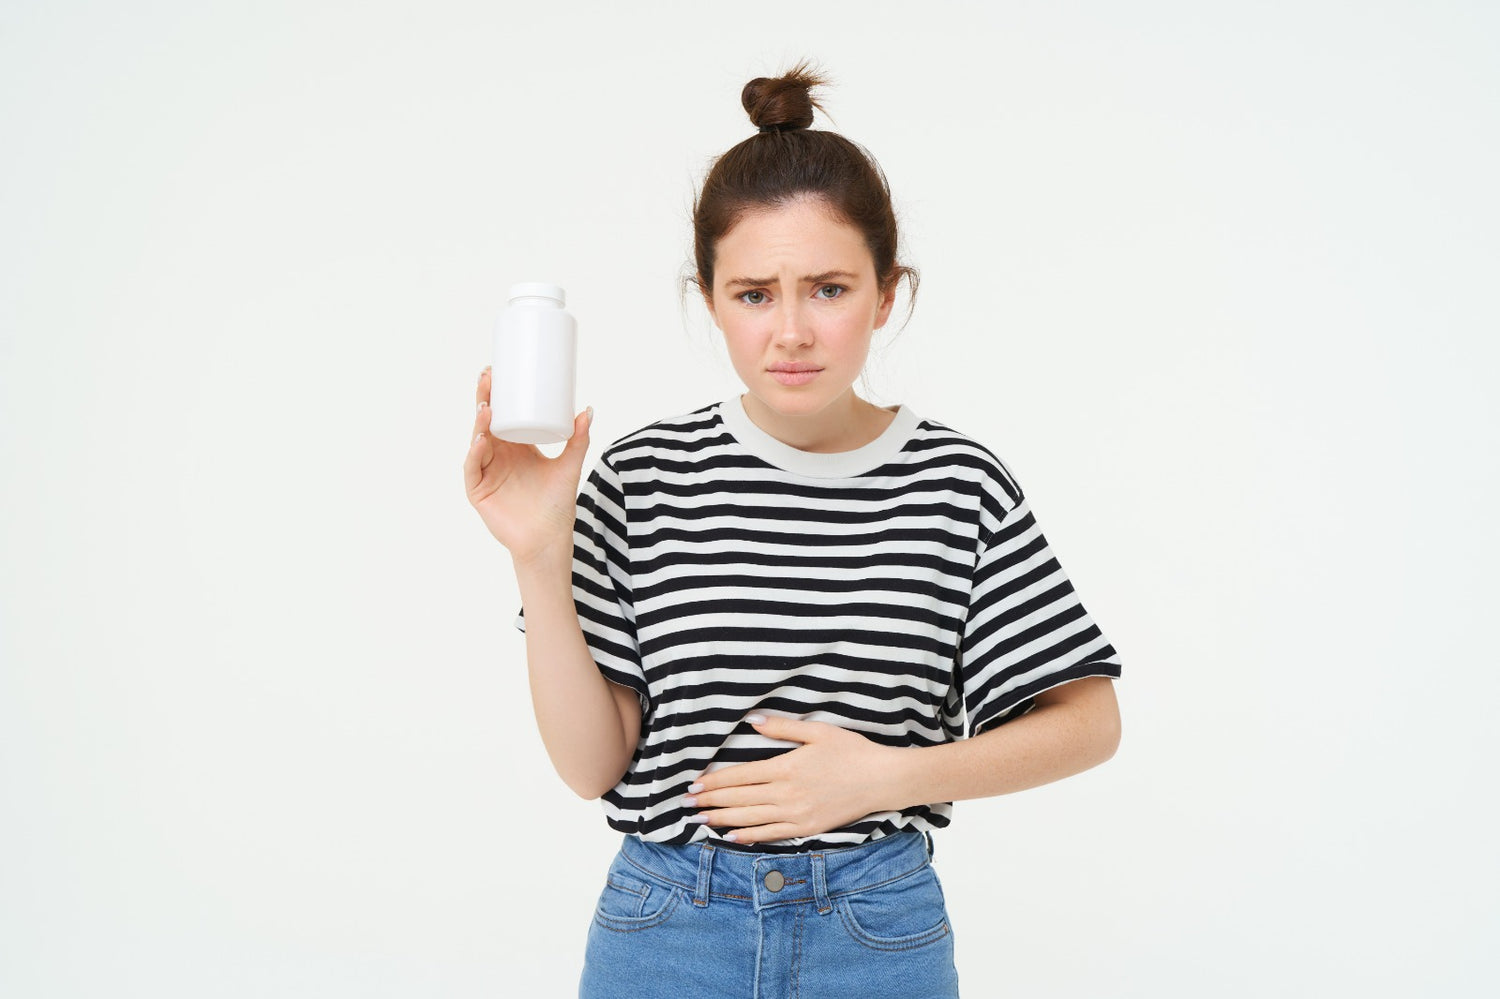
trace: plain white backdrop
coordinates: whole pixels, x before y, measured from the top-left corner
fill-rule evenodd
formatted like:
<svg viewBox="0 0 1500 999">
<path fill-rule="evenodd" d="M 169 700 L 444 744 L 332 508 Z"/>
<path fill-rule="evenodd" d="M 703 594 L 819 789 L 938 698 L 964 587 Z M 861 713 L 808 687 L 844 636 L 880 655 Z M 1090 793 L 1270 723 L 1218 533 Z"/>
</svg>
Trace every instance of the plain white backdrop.
<svg viewBox="0 0 1500 999">
<path fill-rule="evenodd" d="M 581 325 L 577 408 L 597 407 L 590 460 L 620 435 L 739 391 L 706 313 L 678 290 L 690 250 L 689 204 L 711 158 L 750 133 L 739 88 L 808 55 L 830 73 L 833 126 L 872 149 L 889 175 L 921 288 L 911 323 L 878 336 L 868 396 L 938 419 L 990 445 L 1015 471 L 1083 601 L 1122 655 L 1123 745 L 1104 767 L 1024 794 L 962 803 L 936 843 L 966 996 L 1491 995 L 1496 990 L 1495 615 L 1499 222 L 1495 6 L 1477 3 L 652 3 L 10 2 L 0 10 L 0 993 L 8 997 L 544 997 L 573 995 L 591 912 L 618 837 L 553 774 L 533 725 L 511 563 L 466 502 L 460 470 L 494 320 L 513 281 L 560 282 Z"/>
</svg>

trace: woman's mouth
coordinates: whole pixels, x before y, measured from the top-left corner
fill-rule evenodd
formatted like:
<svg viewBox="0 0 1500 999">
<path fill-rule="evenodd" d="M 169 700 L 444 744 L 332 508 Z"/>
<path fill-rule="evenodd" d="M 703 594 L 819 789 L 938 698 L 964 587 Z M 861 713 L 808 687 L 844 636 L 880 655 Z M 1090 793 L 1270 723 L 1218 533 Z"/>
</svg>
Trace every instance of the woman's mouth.
<svg viewBox="0 0 1500 999">
<path fill-rule="evenodd" d="M 814 368 L 804 368 L 799 370 L 787 369 L 770 369 L 770 373 L 780 384 L 790 386 L 801 385 L 811 381 L 820 373 L 822 369 Z"/>
</svg>

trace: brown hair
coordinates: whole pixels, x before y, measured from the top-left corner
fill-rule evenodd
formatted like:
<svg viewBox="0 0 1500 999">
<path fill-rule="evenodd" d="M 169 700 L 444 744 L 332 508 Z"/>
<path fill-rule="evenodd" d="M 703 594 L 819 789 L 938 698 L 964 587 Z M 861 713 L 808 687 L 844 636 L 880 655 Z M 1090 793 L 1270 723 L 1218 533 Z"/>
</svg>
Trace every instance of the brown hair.
<svg viewBox="0 0 1500 999">
<path fill-rule="evenodd" d="M 714 162 L 693 207 L 695 275 L 691 279 L 705 295 L 712 295 L 716 243 L 750 211 L 781 205 L 803 195 L 821 198 L 837 216 L 860 230 L 873 257 L 877 279 L 883 293 L 905 277 L 914 306 L 918 277 L 916 269 L 897 263 L 898 238 L 896 221 L 886 176 L 868 151 L 833 131 L 810 129 L 814 108 L 824 109 L 810 92 L 828 81 L 802 61 L 779 78 L 755 78 L 743 87 L 741 102 L 758 132 L 729 149 Z"/>
</svg>

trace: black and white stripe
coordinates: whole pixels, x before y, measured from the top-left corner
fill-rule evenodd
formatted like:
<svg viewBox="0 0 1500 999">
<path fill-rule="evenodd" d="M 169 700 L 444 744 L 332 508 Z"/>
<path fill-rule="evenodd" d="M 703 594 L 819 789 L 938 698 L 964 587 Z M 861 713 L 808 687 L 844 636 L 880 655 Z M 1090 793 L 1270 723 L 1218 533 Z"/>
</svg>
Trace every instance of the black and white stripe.
<svg viewBox="0 0 1500 999">
<path fill-rule="evenodd" d="M 1122 675 L 1118 656 L 1087 613 L 1039 529 L 1015 478 L 992 452 L 959 432 L 900 407 L 889 429 L 869 447 L 834 455 L 797 451 L 758 431 L 737 397 L 641 429 L 612 443 L 597 460 L 578 496 L 573 587 L 584 635 L 604 676 L 637 692 L 643 707 L 642 737 L 628 773 L 602 800 L 610 827 L 649 840 L 681 844 L 721 835 L 688 819 L 697 811 L 680 804 L 693 777 L 706 770 L 775 756 L 796 746 L 759 736 L 743 719 L 753 710 L 836 724 L 892 746 L 928 746 L 971 736 L 1024 714 L 1037 693 L 1079 677 Z M 872 814 L 833 832 L 755 846 L 775 851 L 845 847 L 903 829 L 931 830 L 951 822 L 951 802 Z"/>
</svg>

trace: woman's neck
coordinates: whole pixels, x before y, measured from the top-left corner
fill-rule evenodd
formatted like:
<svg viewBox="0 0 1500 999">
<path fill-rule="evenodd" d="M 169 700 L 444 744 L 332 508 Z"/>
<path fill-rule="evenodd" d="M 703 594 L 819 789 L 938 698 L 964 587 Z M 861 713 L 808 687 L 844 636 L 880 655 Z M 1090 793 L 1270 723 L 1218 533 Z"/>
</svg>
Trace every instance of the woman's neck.
<svg viewBox="0 0 1500 999">
<path fill-rule="evenodd" d="M 813 453 L 835 453 L 855 450 L 872 442 L 888 428 L 895 414 L 893 409 L 883 409 L 859 398 L 850 390 L 846 396 L 813 414 L 786 414 L 772 409 L 751 393 L 743 393 L 741 397 L 746 414 L 755 425 L 770 436 L 791 447 Z"/>
</svg>

